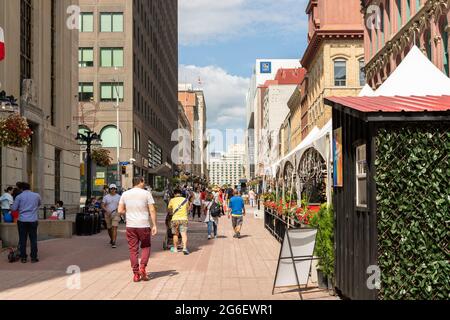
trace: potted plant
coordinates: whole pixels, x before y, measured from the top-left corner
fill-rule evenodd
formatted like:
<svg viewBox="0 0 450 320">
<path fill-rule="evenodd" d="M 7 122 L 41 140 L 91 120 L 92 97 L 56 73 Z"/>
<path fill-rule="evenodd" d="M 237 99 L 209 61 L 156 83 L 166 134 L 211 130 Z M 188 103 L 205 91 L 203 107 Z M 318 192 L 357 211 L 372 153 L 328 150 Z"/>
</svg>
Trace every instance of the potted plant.
<svg viewBox="0 0 450 320">
<path fill-rule="evenodd" d="M 315 255 L 319 257 L 318 268 L 318 277 L 320 277 L 319 270 L 327 277 L 327 287 L 330 291 L 330 293 L 334 294 L 334 219 L 332 207 L 325 204 L 320 207 L 319 212 L 311 216 L 309 222 L 311 226 L 318 229 L 318 231 L 315 249 Z"/>
<path fill-rule="evenodd" d="M 99 149 L 94 149 L 92 152 L 92 159 L 98 166 L 103 167 L 107 167 L 111 165 L 111 162 L 112 160 L 110 156 L 110 151 L 105 149 L 97 148 Z"/>
</svg>

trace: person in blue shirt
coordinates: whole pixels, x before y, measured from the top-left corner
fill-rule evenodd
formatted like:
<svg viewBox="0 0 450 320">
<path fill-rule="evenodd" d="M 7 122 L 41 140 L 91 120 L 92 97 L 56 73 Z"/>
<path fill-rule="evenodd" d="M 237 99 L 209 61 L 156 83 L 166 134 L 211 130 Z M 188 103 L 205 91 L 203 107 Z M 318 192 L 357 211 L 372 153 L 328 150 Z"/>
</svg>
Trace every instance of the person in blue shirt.
<svg viewBox="0 0 450 320">
<path fill-rule="evenodd" d="M 31 262 L 35 263 L 39 262 L 37 254 L 38 254 L 37 237 L 38 219 L 38 212 L 41 205 L 41 198 L 39 194 L 30 191 L 31 187 L 28 183 L 22 183 L 22 188 L 23 192 L 17 196 L 11 209 L 13 211 L 19 211 L 19 218 L 17 223 L 19 235 L 19 247 L 21 260 L 22 264 L 27 262 L 27 255 L 26 250 L 28 237 L 30 238 L 31 252 Z"/>
<path fill-rule="evenodd" d="M 234 196 L 229 200 L 228 211 L 229 211 L 228 218 L 232 218 L 232 222 L 233 228 L 235 233 L 233 237 L 239 239 L 241 236 L 240 232 L 243 224 L 243 218 L 246 214 L 244 201 L 240 195 L 239 191 L 238 190 L 234 190 Z"/>
</svg>

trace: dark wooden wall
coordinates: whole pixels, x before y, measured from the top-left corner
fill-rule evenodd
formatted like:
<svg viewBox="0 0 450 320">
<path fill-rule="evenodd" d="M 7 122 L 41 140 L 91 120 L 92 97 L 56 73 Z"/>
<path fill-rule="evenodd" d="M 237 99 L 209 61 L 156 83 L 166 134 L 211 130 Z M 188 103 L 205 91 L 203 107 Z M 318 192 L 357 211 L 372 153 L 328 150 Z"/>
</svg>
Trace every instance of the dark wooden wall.
<svg viewBox="0 0 450 320">
<path fill-rule="evenodd" d="M 376 187 L 373 179 L 374 173 L 375 146 L 372 138 L 375 134 L 375 128 L 370 124 L 356 117 L 333 108 L 333 130 L 342 127 L 343 151 L 343 187 L 333 187 L 333 203 L 335 214 L 335 277 L 337 290 L 342 296 L 352 299 L 377 299 L 378 294 L 377 290 L 368 290 L 367 281 L 370 275 L 366 273 L 369 266 L 377 264 L 377 235 L 376 212 Z M 360 141 L 367 144 L 368 180 L 368 208 L 356 208 L 356 146 L 361 145 Z"/>
</svg>

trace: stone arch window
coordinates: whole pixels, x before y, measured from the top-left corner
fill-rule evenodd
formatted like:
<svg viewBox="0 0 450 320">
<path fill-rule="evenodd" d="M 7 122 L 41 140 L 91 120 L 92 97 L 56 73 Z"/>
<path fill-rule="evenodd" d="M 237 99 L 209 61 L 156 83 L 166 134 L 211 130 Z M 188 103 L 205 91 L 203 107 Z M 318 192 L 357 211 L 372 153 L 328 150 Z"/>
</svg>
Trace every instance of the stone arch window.
<svg viewBox="0 0 450 320">
<path fill-rule="evenodd" d="M 101 131 L 100 135 L 102 140 L 102 147 L 105 148 L 116 148 L 118 143 L 117 138 L 117 130 L 116 126 L 112 125 L 109 125 L 104 127 Z M 122 145 L 122 136 L 120 133 L 120 148 Z"/>
<path fill-rule="evenodd" d="M 347 60 L 342 58 L 338 58 L 334 60 L 334 85 L 337 86 L 346 86 L 347 84 Z"/>
<path fill-rule="evenodd" d="M 449 41 L 448 27 L 449 25 L 447 16 L 442 16 L 440 20 L 439 21 L 439 29 L 442 40 L 442 51 L 443 71 L 447 74 L 445 75 L 450 76 L 449 57 Z"/>
</svg>

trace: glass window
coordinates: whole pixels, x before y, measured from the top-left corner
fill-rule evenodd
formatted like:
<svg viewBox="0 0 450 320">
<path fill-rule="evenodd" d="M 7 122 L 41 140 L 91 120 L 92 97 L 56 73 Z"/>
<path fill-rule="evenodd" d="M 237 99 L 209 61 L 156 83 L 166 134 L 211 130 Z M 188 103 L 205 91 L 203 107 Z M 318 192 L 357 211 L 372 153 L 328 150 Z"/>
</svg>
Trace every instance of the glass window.
<svg viewBox="0 0 450 320">
<path fill-rule="evenodd" d="M 366 83 L 365 76 L 365 72 L 364 67 L 365 69 L 365 64 L 364 59 L 360 59 L 359 62 L 359 78 L 360 86 L 364 86 Z"/>
<path fill-rule="evenodd" d="M 117 134 L 117 127 L 111 125 L 104 128 L 103 128 L 100 134 L 102 141 L 102 147 L 105 148 L 116 148 L 117 146 L 117 139 L 118 141 Z M 119 135 L 120 144 L 120 148 L 122 145 L 122 137 L 119 129 L 120 137 Z"/>
<path fill-rule="evenodd" d="M 123 13 L 101 13 L 100 16 L 100 32 L 123 32 Z"/>
<path fill-rule="evenodd" d="M 450 69 L 449 64 L 450 64 L 449 60 L 448 37 L 448 19 L 444 16 L 440 22 L 440 27 L 439 25 L 442 40 L 443 52 L 443 61 L 444 71 L 448 77 L 449 75 L 450 77 Z"/>
<path fill-rule="evenodd" d="M 93 83 L 89 82 L 82 82 L 80 83 L 79 84 L 79 101 L 82 102 L 88 102 L 92 100 L 93 100 L 94 94 L 94 88 Z"/>
<path fill-rule="evenodd" d="M 93 48 L 79 48 L 79 67 L 93 67 L 94 65 L 94 59 Z"/>
<path fill-rule="evenodd" d="M 346 61 L 344 60 L 335 60 L 334 63 L 334 78 L 335 86 L 346 86 Z"/>
<path fill-rule="evenodd" d="M 381 46 L 384 46 L 385 42 L 385 23 L 384 8 L 385 7 L 381 6 L 381 18 L 380 24 L 381 42 Z"/>
<path fill-rule="evenodd" d="M 397 12 L 397 30 L 398 32 L 401 28 L 403 24 L 402 21 L 402 0 L 396 0 Z"/>
<path fill-rule="evenodd" d="M 100 63 L 101 67 L 123 67 L 124 65 L 124 61 L 123 48 L 101 48 L 100 59 Z"/>
<path fill-rule="evenodd" d="M 356 148 L 356 199 L 358 207 L 367 207 L 367 176 L 366 145 L 362 145 Z"/>
<path fill-rule="evenodd" d="M 91 12 L 89 13 L 83 12 L 81 13 L 80 14 L 80 32 L 93 32 L 94 30 L 94 22 L 93 13 Z"/>
<path fill-rule="evenodd" d="M 408 22 L 411 17 L 411 0 L 406 0 L 406 18 Z"/>
<path fill-rule="evenodd" d="M 425 44 L 427 55 L 430 60 L 432 60 L 432 46 L 431 33 L 430 29 L 429 29 L 425 31 L 425 37 L 424 35 Z"/>
<path fill-rule="evenodd" d="M 385 7 L 386 13 L 386 26 L 385 31 L 389 33 L 389 38 L 391 34 L 392 36 L 392 32 L 391 28 L 392 28 L 390 12 L 390 1 L 386 1 Z"/>
<path fill-rule="evenodd" d="M 117 98 L 117 91 L 119 94 L 119 99 L 122 103 L 123 102 L 124 96 L 124 92 L 123 83 L 101 83 L 100 86 L 100 97 L 102 102 L 115 102 Z"/>
</svg>

